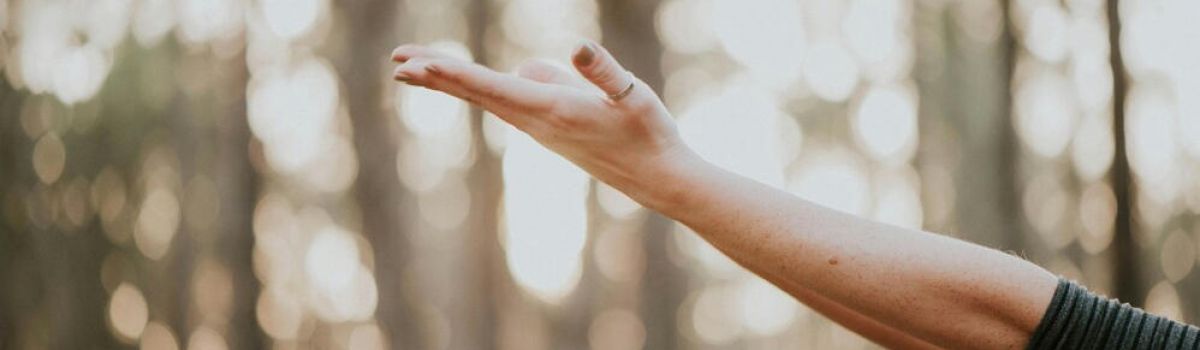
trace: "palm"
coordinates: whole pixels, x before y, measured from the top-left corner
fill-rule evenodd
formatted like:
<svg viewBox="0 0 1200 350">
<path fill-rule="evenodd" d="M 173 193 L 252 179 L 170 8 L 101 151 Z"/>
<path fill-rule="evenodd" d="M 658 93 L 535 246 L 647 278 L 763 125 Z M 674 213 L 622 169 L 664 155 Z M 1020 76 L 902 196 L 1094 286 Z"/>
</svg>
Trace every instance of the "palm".
<svg viewBox="0 0 1200 350">
<path fill-rule="evenodd" d="M 517 75 L 503 74 L 473 63 L 459 60 L 420 46 L 404 45 L 394 51 L 393 60 L 402 63 L 395 69 L 395 78 L 409 84 L 442 91 L 488 110 L 515 127 L 531 135 L 534 139 L 576 163 L 603 180 L 619 176 L 620 169 L 636 166 L 640 159 L 653 158 L 680 147 L 674 124 L 662 103 L 645 84 L 626 72 L 609 54 L 593 44 L 586 44 L 575 57 L 574 63 L 582 78 L 546 62 L 530 61 L 520 66 Z M 591 57 L 584 57 L 584 50 L 591 50 Z M 628 91 L 628 96 L 611 97 Z"/>
</svg>

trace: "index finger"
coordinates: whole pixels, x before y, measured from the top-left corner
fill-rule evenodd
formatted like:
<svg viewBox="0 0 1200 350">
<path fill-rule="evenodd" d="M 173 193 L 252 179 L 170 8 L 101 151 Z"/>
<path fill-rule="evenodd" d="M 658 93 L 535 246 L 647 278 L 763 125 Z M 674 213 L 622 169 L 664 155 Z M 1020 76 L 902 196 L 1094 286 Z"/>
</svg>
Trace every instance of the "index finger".
<svg viewBox="0 0 1200 350">
<path fill-rule="evenodd" d="M 477 64 L 454 60 L 443 59 L 425 61 L 423 70 L 428 74 L 428 86 L 477 103 L 494 112 L 505 112 L 510 111 L 518 113 L 539 115 L 548 112 L 563 98 L 562 87 L 522 78 L 508 74 L 497 72 Z"/>
<path fill-rule="evenodd" d="M 442 59 L 455 59 L 454 57 L 445 53 L 425 46 L 412 44 L 407 44 L 396 47 L 392 52 L 391 58 L 393 62 L 403 63 L 413 58 Z"/>
</svg>

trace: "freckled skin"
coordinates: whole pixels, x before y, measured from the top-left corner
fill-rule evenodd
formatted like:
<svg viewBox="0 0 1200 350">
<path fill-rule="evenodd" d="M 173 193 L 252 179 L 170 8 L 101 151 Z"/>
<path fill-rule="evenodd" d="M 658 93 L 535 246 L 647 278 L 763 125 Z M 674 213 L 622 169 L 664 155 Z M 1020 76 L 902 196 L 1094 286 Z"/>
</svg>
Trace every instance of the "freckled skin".
<svg viewBox="0 0 1200 350">
<path fill-rule="evenodd" d="M 671 115 L 649 87 L 628 73 L 599 45 L 589 42 L 578 48 L 572 62 L 583 79 L 544 62 L 534 61 L 521 65 L 516 75 L 501 74 L 481 66 L 453 59 L 421 46 L 407 45 L 395 49 L 392 59 L 399 64 L 393 74 L 397 81 L 445 92 L 484 108 L 636 201 L 687 226 L 732 259 L 834 321 L 885 347 L 901 349 L 1014 349 L 1024 347 L 1049 304 L 1057 284 L 1056 276 L 1029 262 L 998 251 L 945 236 L 878 223 L 821 206 L 719 168 L 696 155 L 680 139 Z M 633 83 L 634 89 L 620 100 L 610 99 Z"/>
</svg>

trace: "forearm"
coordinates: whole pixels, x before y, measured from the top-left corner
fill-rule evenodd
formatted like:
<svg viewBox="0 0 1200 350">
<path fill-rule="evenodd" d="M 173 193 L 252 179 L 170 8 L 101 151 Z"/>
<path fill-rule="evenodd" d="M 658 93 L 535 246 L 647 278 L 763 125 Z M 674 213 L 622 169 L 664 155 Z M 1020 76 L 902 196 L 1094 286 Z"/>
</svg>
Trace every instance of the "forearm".
<svg viewBox="0 0 1200 350">
<path fill-rule="evenodd" d="M 785 279 L 772 276 L 762 276 L 788 293 L 802 303 L 836 323 L 850 330 L 879 345 L 889 349 L 908 349 L 935 350 L 941 348 L 929 342 L 875 320 Z"/>
<path fill-rule="evenodd" d="M 778 276 L 797 288 L 803 288 L 875 320 L 938 345 L 955 348 L 1008 348 L 1021 346 L 1038 323 L 1055 287 L 1055 277 L 1037 266 L 1007 254 L 943 236 L 881 224 L 825 208 L 720 169 L 705 162 L 686 158 L 657 173 L 652 186 L 630 189 L 640 201 L 686 225 L 747 268 L 759 274 Z"/>
</svg>

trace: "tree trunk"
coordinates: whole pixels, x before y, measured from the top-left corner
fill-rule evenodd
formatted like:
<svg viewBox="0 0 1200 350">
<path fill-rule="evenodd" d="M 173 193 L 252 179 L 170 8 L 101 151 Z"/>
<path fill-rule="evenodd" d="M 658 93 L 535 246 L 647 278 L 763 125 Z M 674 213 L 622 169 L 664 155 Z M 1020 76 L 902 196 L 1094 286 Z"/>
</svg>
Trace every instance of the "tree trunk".
<svg viewBox="0 0 1200 350">
<path fill-rule="evenodd" d="M 411 217 L 411 200 L 399 181 L 396 164 L 398 145 L 393 117 L 385 109 L 382 96 L 389 72 L 384 70 L 394 41 L 396 9 L 402 2 L 387 0 L 346 0 L 340 2 L 342 15 L 339 19 L 346 28 L 337 68 L 345 86 L 345 94 L 354 134 L 354 145 L 358 159 L 359 169 L 354 188 L 362 218 L 362 233 L 372 243 L 379 300 L 376 313 L 381 329 L 394 348 L 423 348 L 424 344 L 420 330 L 420 312 L 416 305 L 421 299 L 414 295 L 418 289 L 410 285 L 413 281 L 409 249 L 411 239 L 403 223 Z"/>
<path fill-rule="evenodd" d="M 1114 297 L 1137 305 L 1141 305 L 1144 294 L 1139 272 L 1140 268 L 1138 254 L 1138 249 L 1133 236 L 1133 209 L 1134 187 L 1130 172 L 1130 165 L 1127 158 L 1127 151 L 1125 127 L 1125 99 L 1128 88 L 1128 80 L 1121 52 L 1120 38 L 1121 24 L 1118 11 L 1119 0 L 1107 0 L 1107 16 L 1109 29 L 1110 61 L 1113 77 L 1112 97 L 1113 129 L 1115 152 L 1109 175 L 1116 201 L 1116 207 L 1112 247 L 1114 248 L 1113 271 L 1114 289 Z"/>
<path fill-rule="evenodd" d="M 917 63 L 913 73 L 920 90 L 920 142 L 918 166 L 924 178 L 924 196 L 933 216 L 926 226 L 931 230 L 959 234 L 968 240 L 1002 250 L 1022 249 L 1023 235 L 1018 197 L 1016 159 L 1019 148 L 1012 124 L 1010 86 L 1015 57 L 1015 47 L 1007 15 L 1003 20 L 1003 32 L 995 42 L 985 43 L 974 41 L 964 35 L 951 15 L 951 6 L 970 6 L 957 3 L 938 4 L 918 2 L 914 17 L 917 47 Z M 950 188 L 939 188 L 939 179 L 930 176 L 946 171 L 954 179 Z M 953 214 L 944 218 L 938 218 L 938 210 Z M 947 193 L 954 193 L 953 198 L 945 198 Z M 1001 0 L 1003 8 L 1007 8 L 1007 1 Z"/>
<path fill-rule="evenodd" d="M 668 247 L 672 239 L 673 221 L 657 213 L 649 212 L 641 232 L 643 239 L 642 246 L 645 251 L 645 270 L 642 275 L 639 306 L 637 312 L 643 321 L 646 333 L 644 349 L 673 349 L 682 345 L 676 319 L 680 306 L 687 294 L 687 273 L 677 267 L 669 260 Z M 660 93 L 665 81 L 661 63 L 662 46 L 655 34 L 655 15 L 661 1 L 612 0 L 600 2 L 600 22 L 603 34 L 603 44 L 623 66 Z"/>
<path fill-rule="evenodd" d="M 250 163 L 249 155 L 250 135 L 246 110 L 246 87 L 248 75 L 244 57 L 240 56 L 229 61 L 236 66 L 230 68 L 233 73 L 224 84 L 231 92 L 227 95 L 238 97 L 218 109 L 215 132 L 214 181 L 219 193 L 219 209 L 218 222 L 214 223 L 216 230 L 217 259 L 224 262 L 229 270 L 233 289 L 231 319 L 225 335 L 230 349 L 261 348 L 263 344 L 255 312 L 259 291 L 258 281 L 253 272 L 252 256 L 254 241 L 252 225 L 258 189 L 258 178 Z"/>
</svg>

